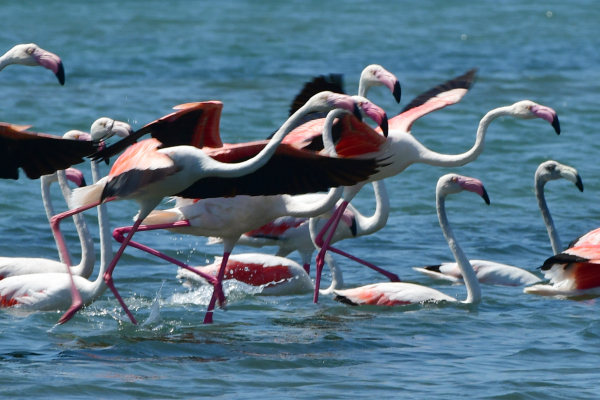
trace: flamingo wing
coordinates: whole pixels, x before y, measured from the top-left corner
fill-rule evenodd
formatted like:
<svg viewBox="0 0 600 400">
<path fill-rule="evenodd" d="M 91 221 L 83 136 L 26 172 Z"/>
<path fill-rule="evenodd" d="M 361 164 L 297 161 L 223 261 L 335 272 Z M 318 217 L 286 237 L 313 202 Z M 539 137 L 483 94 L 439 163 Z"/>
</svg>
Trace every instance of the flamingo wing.
<svg viewBox="0 0 600 400">
<path fill-rule="evenodd" d="M 282 216 L 266 224 L 259 228 L 246 233 L 245 236 L 255 238 L 262 238 L 275 240 L 279 239 L 282 235 L 290 229 L 295 228 L 309 220 L 306 218 L 300 218 L 288 216 Z"/>
<path fill-rule="evenodd" d="M 469 90 L 475 80 L 477 69 L 473 69 L 462 75 L 433 88 L 417 97 L 402 110 L 400 114 L 388 121 L 390 130 L 401 130 L 405 132 L 409 132 L 413 123 L 421 117 L 431 112 L 459 102 Z"/>
<path fill-rule="evenodd" d="M 254 172 L 237 178 L 226 178 L 210 177 L 199 180 L 183 191 L 175 195 L 187 198 L 206 198 L 231 197 L 239 195 L 260 196 L 284 194 L 292 195 L 325 191 L 332 187 L 345 186 L 350 186 L 367 179 L 371 175 L 377 172 L 379 165 L 375 159 L 334 158 L 319 155 L 313 152 L 297 149 L 292 146 L 281 144 L 271 158 L 265 165 Z M 240 162 L 249 159 L 258 153 L 269 141 L 261 141 L 245 144 L 228 146 L 221 149 L 205 149 L 208 155 L 221 162 Z"/>
<path fill-rule="evenodd" d="M 567 249 L 587 245 L 600 245 L 600 228 L 598 228 L 578 237 L 570 243 L 567 247 Z"/>
<path fill-rule="evenodd" d="M 37 179 L 42 175 L 48 175 L 84 161 L 84 157 L 96 152 L 97 144 L 87 141 L 72 140 L 46 134 L 25 131 L 26 127 L 4 123 L 0 123 L 0 179 L 18 179 L 20 167 L 25 172 L 27 177 L 31 179 Z"/>
<path fill-rule="evenodd" d="M 134 133 L 114 144 L 94 154 L 92 159 L 107 159 L 123 151 L 144 135 L 150 133 L 153 138 L 157 139 L 166 147 L 171 147 L 179 145 L 190 145 L 198 148 L 207 147 L 221 147 L 223 144 L 220 138 L 219 129 L 220 118 L 223 105 L 220 101 L 204 101 L 206 102 L 187 103 L 174 107 L 177 111 L 160 118 L 146 125 Z"/>
<path fill-rule="evenodd" d="M 428 287 L 408 283 L 398 282 L 391 283 L 387 282 L 368 285 L 352 289 L 342 290 L 334 290 L 335 296 L 334 300 L 354 306 L 361 305 L 393 306 L 427 302 L 428 301 L 455 301 L 457 300 L 436 290 Z"/>
<path fill-rule="evenodd" d="M 323 91 L 330 91 L 335 93 L 346 94 L 343 85 L 343 74 L 330 74 L 326 76 L 322 75 L 314 78 L 309 82 L 306 82 L 299 94 L 295 97 L 290 107 L 289 112 L 290 117 L 300 108 L 313 96 Z"/>
<path fill-rule="evenodd" d="M 156 151 L 162 144 L 156 139 L 148 139 L 135 144 L 127 149 L 117 160 L 114 164 L 108 176 L 108 181 L 104 187 L 101 198 L 101 200 L 114 196 L 125 197 L 136 192 L 152 183 L 159 181 L 179 171 L 173 161 L 166 155 Z"/>
</svg>

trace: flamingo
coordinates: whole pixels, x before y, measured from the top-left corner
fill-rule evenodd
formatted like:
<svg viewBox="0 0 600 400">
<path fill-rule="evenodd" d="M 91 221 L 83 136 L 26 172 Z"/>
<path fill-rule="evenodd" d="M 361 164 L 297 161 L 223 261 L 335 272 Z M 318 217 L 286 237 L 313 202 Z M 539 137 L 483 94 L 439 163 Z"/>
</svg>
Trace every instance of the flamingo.
<svg viewBox="0 0 600 400">
<path fill-rule="evenodd" d="M 260 295 L 286 295 L 308 293 L 314 292 L 314 284 L 302 266 L 287 258 L 259 253 L 247 253 L 236 255 L 231 255 L 227 263 L 224 275 L 224 280 L 233 279 L 255 287 L 262 287 Z M 321 289 L 320 293 L 324 295 L 332 294 L 334 289 L 340 289 L 343 285 L 343 277 L 338 265 L 328 252 L 326 259 L 332 274 L 332 282 L 328 289 Z M 184 286 L 192 286 L 196 284 L 206 284 L 205 280 L 185 269 L 178 269 L 177 279 L 185 280 Z M 222 261 L 221 257 L 216 257 L 215 262 L 206 266 L 195 268 L 207 274 L 215 276 L 218 274 Z"/>
<path fill-rule="evenodd" d="M 65 272 L 65 263 L 53 260 L 41 258 L 19 257 L 0 257 L 0 280 L 11 276 L 33 274 L 47 272 Z M 92 274 L 95 259 L 93 242 L 90 236 L 88 228 L 82 217 L 79 214 L 75 220 L 75 226 L 80 238 L 82 253 L 81 262 L 76 266 L 71 267 L 73 274 L 88 277 Z M 42 188 L 42 196 L 48 220 L 54 215 L 54 209 L 50 197 L 50 193 L 49 189 L 51 184 L 58 181 L 57 173 L 53 173 L 55 174 L 42 176 L 40 180 Z M 70 168 L 65 171 L 58 171 L 66 174 L 66 178 L 80 187 L 83 183 L 83 174 L 74 168 Z M 67 190 L 70 194 L 70 190 L 67 185 Z"/>
<path fill-rule="evenodd" d="M 83 304 L 90 304 L 106 291 L 107 286 L 104 282 L 103 277 L 108 261 L 112 259 L 112 249 L 110 237 L 110 228 L 105 204 L 101 204 L 98 209 L 101 249 L 101 262 L 99 274 L 93 282 L 81 276 L 71 276 L 65 273 L 43 273 L 15 276 L 10 277 L 0 281 L 0 307 L 5 308 L 10 307 L 41 311 L 65 310 L 72 304 L 72 286 L 74 285 L 79 293 Z M 99 177 L 99 170 L 95 170 L 95 178 Z M 96 162 L 93 162 L 93 168 L 97 168 Z"/>
<path fill-rule="evenodd" d="M 261 226 L 270 221 L 280 216 L 303 217 L 310 217 L 318 215 L 331 209 L 342 194 L 342 187 L 331 191 L 325 196 L 311 194 L 294 196 L 284 195 L 261 196 L 257 197 L 247 196 L 238 196 L 231 198 L 203 199 L 199 200 L 179 200 L 176 208 L 160 211 L 154 211 L 143 221 L 138 230 L 144 230 L 167 229 L 173 232 L 189 234 L 197 236 L 216 236 L 223 237 L 224 251 L 221 264 L 224 272 L 227 264 L 227 260 L 240 237 L 243 233 Z M 124 227 L 115 229 L 113 235 L 121 244 L 124 240 L 124 235 L 130 231 L 133 227 Z M 347 111 L 337 109 L 330 112 L 327 117 L 329 123 L 325 126 L 330 128 L 334 118 Z M 130 243 L 143 250 L 149 252 L 169 261 L 163 254 L 138 243 Z M 209 305 L 205 319 L 205 323 L 212 323 L 214 302 Z M 327 143 L 327 150 L 332 152 L 332 156 L 336 156 L 333 144 Z M 217 278 L 220 283 L 224 275 L 218 273 Z"/>
<path fill-rule="evenodd" d="M 445 199 L 448 194 L 454 194 L 465 190 L 479 194 L 488 205 L 489 199 L 481 181 L 476 179 L 454 174 L 448 174 L 441 177 L 438 181 L 436 189 L 436 207 L 439 220 L 443 233 L 464 277 L 467 290 L 467 299 L 462 303 L 478 303 L 481 299 L 481 289 L 474 270 L 459 245 L 449 225 L 445 210 Z M 387 282 L 373 284 L 346 290 L 334 290 L 336 300 L 349 305 L 372 305 L 389 306 L 404 305 L 432 301 L 437 302 L 441 301 L 458 302 L 455 298 L 431 288 L 415 284 L 400 282 Z"/>
<path fill-rule="evenodd" d="M 40 48 L 35 43 L 17 45 L 0 57 L 0 71 L 9 65 L 14 64 L 29 66 L 41 66 L 50 70 L 55 74 L 58 79 L 60 84 L 64 86 L 65 78 L 63 64 L 60 58 L 56 55 Z"/>
<path fill-rule="evenodd" d="M 135 319 L 124 303 L 117 291 L 112 280 L 112 273 L 123 251 L 142 222 L 165 196 L 180 195 L 184 191 L 191 193 L 187 197 L 196 198 L 213 196 L 198 196 L 196 191 L 209 184 L 210 177 L 225 178 L 234 178 L 251 173 L 264 166 L 295 122 L 308 112 L 319 111 L 327 111 L 337 108 L 343 108 L 353 113 L 358 106 L 351 97 L 327 92 L 323 92 L 313 97 L 286 122 L 268 144 L 261 146 L 262 150 L 255 156 L 241 163 L 229 164 L 217 161 L 201 150 L 191 146 L 178 146 L 159 149 L 160 143 L 155 139 L 148 139 L 133 145 L 118 158 L 108 176 L 91 186 L 74 191 L 71 201 L 72 210 L 54 217 L 52 227 L 56 230 L 62 219 L 106 201 L 118 199 L 132 199 L 138 202 L 140 209 L 133 227 L 104 274 L 105 281 L 127 313 L 132 322 L 136 323 Z M 222 192 L 255 195 L 284 193 L 292 189 L 277 187 L 281 184 L 295 184 L 295 191 L 308 192 L 324 187 L 347 185 L 344 181 L 359 181 L 365 178 L 377 168 L 377 163 L 370 159 L 371 170 L 359 177 L 349 176 L 354 173 L 347 171 L 345 175 L 340 177 L 323 174 L 318 179 L 314 179 L 301 187 L 292 179 L 281 182 L 272 182 L 267 186 L 260 175 L 255 175 L 256 179 L 263 184 L 258 188 L 243 188 L 244 179 L 238 179 L 241 189 L 233 183 L 225 183 L 218 198 L 223 196 Z M 338 161 L 349 167 L 355 160 L 336 159 L 307 154 L 294 174 L 295 179 L 304 172 L 312 173 L 311 168 L 319 170 L 327 159 L 330 166 Z M 59 323 L 67 322 L 82 305 L 81 299 L 73 289 L 74 300 L 70 309 L 64 314 Z M 213 300 L 217 297 L 222 305 L 225 301 L 220 285 L 211 277 L 206 277 L 215 284 Z M 370 169 L 364 163 L 360 163 L 360 167 Z"/>
<path fill-rule="evenodd" d="M 386 160 L 386 165 L 381 168 L 377 174 L 373 175 L 367 180 L 353 187 L 346 188 L 343 197 L 344 201 L 316 238 L 316 244 L 322 248 L 316 259 L 317 271 L 315 286 L 319 288 L 320 274 L 324 263 L 323 259 L 324 251 L 329 250 L 329 244 L 345 208 L 366 182 L 384 179 L 398 174 L 414 163 L 421 163 L 441 167 L 455 167 L 464 165 L 476 159 L 483 151 L 485 136 L 490 123 L 497 117 L 510 116 L 522 119 L 529 119 L 540 118 L 550 122 L 556 133 L 560 135 L 560 125 L 556 112 L 552 109 L 528 100 L 523 100 L 508 106 L 497 108 L 488 112 L 481 120 L 477 131 L 475 144 L 470 150 L 464 153 L 455 155 L 449 155 L 437 153 L 428 149 L 419 142 L 408 132 L 402 129 L 409 129 L 410 125 L 405 119 L 401 118 L 402 114 L 390 120 L 390 125 L 396 129 L 390 129 L 388 137 L 384 139 L 377 133 L 373 132 L 371 143 L 379 143 L 379 150 L 367 155 Z M 412 111 L 413 115 L 422 114 L 418 107 Z M 318 302 L 318 291 L 315 291 L 314 302 Z M 327 238 L 323 239 L 327 229 L 330 229 Z M 425 102 L 421 107 L 428 107 L 429 102 Z M 465 89 L 455 89 L 463 92 Z"/>
<path fill-rule="evenodd" d="M 309 224 L 308 220 L 291 217 L 281 217 L 258 229 L 247 233 L 241 237 L 239 243 L 250 247 L 280 246 L 276 255 L 284 257 L 297 250 L 300 254 L 305 270 L 309 271 L 310 263 L 315 247 L 310 237 Z M 430 112 L 459 102 L 468 91 L 474 82 L 476 70 L 474 69 L 462 75 L 437 86 L 418 96 L 406 106 L 398 116 L 393 119 L 395 128 L 409 132 L 414 121 Z M 345 222 L 345 226 L 338 225 L 332 239 L 336 241 L 355 236 L 354 215 L 360 215 L 359 224 L 367 223 L 368 227 L 361 228 L 362 235 L 373 233 L 383 228 L 389 215 L 389 200 L 385 192 L 377 193 L 379 189 L 385 190 L 383 182 L 378 186 L 374 186 L 377 205 L 375 213 L 367 222 L 350 203 L 351 211 L 343 210 L 341 220 Z M 284 143 L 292 143 L 308 148 L 319 150 L 323 148 L 323 143 L 317 143 L 322 131 L 327 125 L 324 118 L 310 121 L 295 129 L 284 139 Z M 328 77 L 320 76 L 307 83 L 292 104 L 291 111 L 297 109 L 315 91 L 328 89 L 343 94 L 341 75 L 332 74 Z M 358 94 L 366 97 L 368 89 L 373 85 L 374 79 L 363 79 L 367 74 L 371 66 L 362 71 Z M 338 132 L 327 133 L 333 140 L 337 136 L 339 142 L 341 134 L 339 127 L 353 122 L 346 117 L 337 123 Z M 314 221 L 320 231 L 326 223 L 322 218 L 318 218 Z M 373 268 L 373 265 L 348 254 L 344 255 Z M 385 275 L 393 281 L 399 281 L 398 276 L 385 271 Z M 208 244 L 221 243 L 220 238 L 210 238 Z M 362 152 L 366 146 L 358 146 Z M 378 148 L 366 147 L 375 150 Z"/>
<path fill-rule="evenodd" d="M 576 169 L 559 163 L 552 160 L 539 164 L 535 174 L 535 186 L 536 196 L 549 237 L 555 255 L 561 252 L 563 248 L 545 199 L 544 192 L 544 186 L 549 181 L 563 178 L 574 183 L 579 190 L 583 193 L 583 183 Z M 496 285 L 515 286 L 531 285 L 540 282 L 540 278 L 528 271 L 514 266 L 486 260 L 470 260 L 480 283 Z M 462 282 L 462 276 L 456 263 L 443 263 L 439 265 L 428 266 L 424 268 L 412 268 L 435 279 L 442 279 L 454 282 Z"/>
</svg>

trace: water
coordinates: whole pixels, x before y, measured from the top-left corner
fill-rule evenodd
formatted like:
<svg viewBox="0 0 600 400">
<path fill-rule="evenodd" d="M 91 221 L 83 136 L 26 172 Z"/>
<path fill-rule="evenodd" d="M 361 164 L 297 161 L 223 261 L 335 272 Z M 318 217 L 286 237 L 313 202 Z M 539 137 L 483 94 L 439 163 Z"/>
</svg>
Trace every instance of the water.
<svg viewBox="0 0 600 400">
<path fill-rule="evenodd" d="M 558 137 L 544 120 L 497 119 L 489 129 L 485 152 L 472 165 L 446 170 L 419 165 L 388 181 L 392 210 L 387 227 L 374 236 L 340 244 L 341 248 L 399 274 L 404 280 L 431 286 L 464 300 L 465 287 L 433 282 L 409 268 L 452 259 L 438 225 L 434 205 L 435 181 L 446 172 L 456 172 L 482 179 L 493 203 L 488 207 L 476 196 L 464 193 L 449 199 L 447 209 L 455 233 L 467 256 L 511 263 L 534 271 L 552 251 L 533 194 L 533 174 L 539 163 L 550 158 L 577 168 L 586 186 L 583 195 L 565 180 L 547 184 L 547 199 L 564 242 L 598 226 L 595 198 L 599 192 L 596 131 L 599 123 L 600 61 L 596 40 L 600 8 L 595 2 L 409 2 L 359 1 L 325 4 L 319 1 L 269 2 L 114 1 L 73 3 L 24 1 L 1 5 L 3 18 L 0 41 L 3 52 L 18 43 L 33 42 L 63 57 L 67 82 L 62 88 L 48 70 L 11 66 L 1 72 L 0 121 L 35 125 L 34 130 L 59 135 L 70 129 L 86 130 L 97 117 L 108 116 L 140 126 L 169 112 L 172 105 L 215 98 L 225 102 L 221 127 L 225 143 L 265 138 L 285 120 L 289 103 L 304 82 L 317 73 L 345 73 L 347 91 L 356 92 L 360 71 L 369 63 L 379 63 L 399 77 L 404 93 L 400 107 L 383 87 L 372 90 L 369 97 L 393 115 L 418 94 L 473 67 L 479 67 L 478 82 L 460 104 L 421 119 L 412 131 L 428 147 L 444 153 L 461 153 L 472 146 L 478 121 L 488 110 L 528 98 L 556 109 L 564 132 Z M 106 294 L 66 325 L 53 327 L 61 313 L 0 312 L 0 396 L 12 397 L 182 398 L 215 395 L 227 398 L 255 398 L 259 396 L 341 398 L 349 395 L 412 398 L 473 398 L 500 399 L 597 398 L 600 325 L 597 300 L 578 302 L 533 297 L 516 288 L 483 286 L 483 301 L 478 305 L 415 306 L 391 309 L 349 308 L 324 297 L 314 306 L 308 296 L 260 297 L 241 287 L 231 286 L 228 312 L 217 311 L 212 327 L 200 324 L 211 293 L 203 289 L 191 291 L 175 280 L 176 269 L 135 250 L 128 250 L 115 274 L 117 286 L 143 326 L 130 325 L 111 294 Z M 38 181 L 0 181 L 0 255 L 57 257 L 41 204 Z M 198 266 L 220 254 L 221 247 L 205 245 L 205 239 L 158 232 L 141 233 L 138 240 Z M 338 257 L 348 288 L 382 280 L 381 276 Z M 111 203 L 111 226 L 128 225 L 137 209 L 133 202 Z M 367 215 L 374 207 L 369 190 L 359 195 L 355 205 Z M 67 236 L 76 250 L 74 229 L 66 225 Z M 86 216 L 94 231 L 98 221 L 91 212 Z M 236 253 L 250 251 L 238 246 Z"/>
</svg>

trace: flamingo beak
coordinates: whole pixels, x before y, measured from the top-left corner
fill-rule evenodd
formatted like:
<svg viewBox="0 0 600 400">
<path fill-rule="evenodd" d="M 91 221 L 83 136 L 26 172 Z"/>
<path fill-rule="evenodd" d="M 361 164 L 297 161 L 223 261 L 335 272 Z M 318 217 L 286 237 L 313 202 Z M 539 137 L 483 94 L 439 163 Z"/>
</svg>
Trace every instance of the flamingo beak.
<svg viewBox="0 0 600 400">
<path fill-rule="evenodd" d="M 584 191 L 584 187 L 580 176 L 577 171 L 573 168 L 564 166 L 561 166 L 559 171 L 561 177 L 575 184 L 578 189 L 582 192 Z"/>
<path fill-rule="evenodd" d="M 32 55 L 34 59 L 39 65 L 52 71 L 57 77 L 61 85 L 64 85 L 65 81 L 65 76 L 64 67 L 61 59 L 56 55 L 39 48 L 34 51 Z"/>
<path fill-rule="evenodd" d="M 391 91 L 398 104 L 401 98 L 401 89 L 399 81 L 395 75 L 384 69 L 380 69 L 375 75 L 377 79 Z"/>
<path fill-rule="evenodd" d="M 581 179 L 579 175 L 577 175 L 577 182 L 575 184 L 578 189 L 582 192 L 584 191 L 584 187 Z"/>
<path fill-rule="evenodd" d="M 360 103 L 360 106 L 366 115 L 375 122 L 376 122 L 381 129 L 385 137 L 389 136 L 388 135 L 388 120 L 387 115 L 383 109 L 376 105 L 368 101 L 364 101 Z"/>
<path fill-rule="evenodd" d="M 388 129 L 389 129 L 388 125 L 388 121 L 387 114 L 384 114 L 382 118 L 382 122 L 381 122 L 380 126 L 384 135 L 384 137 L 388 138 Z"/>
<path fill-rule="evenodd" d="M 359 107 L 355 102 L 354 104 L 353 111 L 353 115 L 359 119 L 361 122 L 362 120 L 362 115 L 360 111 Z"/>
<path fill-rule="evenodd" d="M 133 133 L 133 131 L 132 127 L 128 124 L 124 122 L 118 121 L 115 120 L 113 125 L 111 129 L 112 132 L 116 135 L 123 138 L 128 136 Z"/>
<path fill-rule="evenodd" d="M 481 196 L 487 205 L 490 205 L 490 200 L 486 190 L 483 186 L 482 188 L 483 194 L 482 192 Z"/>
<path fill-rule="evenodd" d="M 70 167 L 65 170 L 66 175 L 67 179 L 74 183 L 75 184 L 79 187 L 83 187 L 86 186 L 86 182 L 83 173 L 77 169 Z"/>
<path fill-rule="evenodd" d="M 394 88 L 392 92 L 395 99 L 397 103 L 400 103 L 401 97 L 401 88 L 400 84 L 398 80 L 397 79 L 394 85 Z"/>
<path fill-rule="evenodd" d="M 459 185 L 465 190 L 473 192 L 481 196 L 487 205 L 490 205 L 490 200 L 486 190 L 483 184 L 480 180 L 473 178 L 459 176 L 458 181 Z"/>
<path fill-rule="evenodd" d="M 536 117 L 541 118 L 549 122 L 553 127 L 558 136 L 561 131 L 559 120 L 556 112 L 552 108 L 540 105 L 533 105 L 530 110 Z"/>
</svg>

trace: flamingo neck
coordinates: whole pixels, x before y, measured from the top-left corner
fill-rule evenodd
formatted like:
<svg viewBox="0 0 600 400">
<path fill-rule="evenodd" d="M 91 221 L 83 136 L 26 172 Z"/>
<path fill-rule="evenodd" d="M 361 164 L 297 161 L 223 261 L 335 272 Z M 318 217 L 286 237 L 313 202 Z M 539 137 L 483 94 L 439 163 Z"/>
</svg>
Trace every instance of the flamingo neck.
<svg viewBox="0 0 600 400">
<path fill-rule="evenodd" d="M 113 259 L 112 240 L 111 235 L 110 224 L 107 211 L 107 203 L 103 203 L 97 207 L 98 213 L 98 221 L 100 234 L 101 256 L 99 273 L 94 283 L 93 294 L 95 298 L 101 295 L 108 287 L 104 280 L 104 274 L 110 261 Z M 101 179 L 98 161 L 92 161 L 91 166 L 93 179 L 94 183 Z"/>
<path fill-rule="evenodd" d="M 374 188 L 376 207 L 374 214 L 370 217 L 366 217 L 357 212 L 355 218 L 357 226 L 357 237 L 362 236 L 369 235 L 378 231 L 385 227 L 389 216 L 390 206 L 388 194 L 383 180 L 371 182 Z"/>
<path fill-rule="evenodd" d="M 81 260 L 79 264 L 70 268 L 73 274 L 89 278 L 93 272 L 95 261 L 95 250 L 93 241 L 84 217 L 82 213 L 73 215 L 74 223 L 80 240 L 81 250 Z M 67 203 L 71 195 L 71 190 L 69 187 L 64 169 L 56 172 L 60 188 Z"/>
<path fill-rule="evenodd" d="M 484 151 L 484 142 L 488 127 L 493 120 L 499 117 L 510 115 L 510 106 L 505 106 L 489 111 L 480 121 L 476 136 L 476 141 L 473 147 L 465 153 L 454 155 L 439 154 L 428 149 L 419 143 L 420 147 L 419 152 L 419 158 L 417 162 L 440 167 L 456 167 L 465 165 L 475 160 Z"/>
<path fill-rule="evenodd" d="M 544 188 L 547 181 L 540 179 L 536 173 L 535 180 L 535 191 L 537 200 L 549 237 L 553 251 L 555 255 L 561 253 L 564 249 L 561 241 L 555 226 L 545 199 Z"/>
<path fill-rule="evenodd" d="M 332 294 L 334 290 L 341 289 L 343 286 L 343 275 L 341 270 L 338 265 L 330 254 L 326 253 L 325 257 L 325 261 L 326 261 L 329 267 L 332 274 L 332 280 L 330 286 L 326 289 L 320 289 L 319 293 L 323 295 L 327 295 Z"/>
<path fill-rule="evenodd" d="M 436 205 L 438 217 L 441 228 L 450 248 L 461 271 L 467 290 L 467 299 L 462 303 L 473 303 L 481 301 L 481 291 L 478 279 L 474 270 L 466 256 L 458 244 L 447 219 L 445 208 L 445 195 L 437 193 Z"/>
<path fill-rule="evenodd" d="M 336 118 L 341 117 L 347 111 L 340 109 L 334 109 L 328 113 L 325 119 L 323 127 L 322 137 L 325 151 L 328 156 L 333 157 L 337 157 L 337 153 L 335 147 L 333 139 L 332 128 L 334 122 Z"/>
<path fill-rule="evenodd" d="M 51 218 L 56 214 L 51 198 L 50 191 L 50 185 L 57 181 L 57 176 L 55 172 L 54 174 L 50 175 L 45 175 L 40 178 L 42 199 L 45 211 L 49 222 L 51 222 Z M 67 265 L 67 260 L 65 260 L 63 255 L 59 248 L 59 242 L 65 242 L 64 237 L 61 231 L 55 232 L 55 230 L 52 230 L 53 236 L 55 240 L 57 247 L 59 255 L 60 262 Z M 70 258 L 70 254 L 68 254 L 69 260 Z M 61 238 L 58 237 L 60 234 Z"/>
<path fill-rule="evenodd" d="M 284 212 L 287 216 L 299 218 L 306 217 L 310 217 L 321 214 L 328 211 L 335 206 L 336 202 L 340 199 L 343 193 L 343 187 L 331 188 L 326 196 L 315 202 L 306 202 L 303 195 L 297 196 L 290 196 L 286 198 L 285 208 Z"/>
<path fill-rule="evenodd" d="M 315 107 L 309 104 L 305 104 L 291 116 L 286 121 L 273 136 L 266 146 L 254 157 L 246 161 L 232 164 L 215 162 L 210 174 L 222 177 L 236 177 L 254 172 L 267 163 L 276 150 L 279 145 L 287 134 L 295 128 L 304 115 L 314 111 L 321 111 L 320 107 Z M 199 171 L 200 173 L 205 174 L 205 171 Z M 205 167 L 199 166 L 203 169 Z"/>
<path fill-rule="evenodd" d="M 366 80 L 364 79 L 363 78 L 361 74 L 361 78 L 359 81 L 358 96 L 367 97 L 367 94 L 371 86 L 372 85 L 367 84 Z"/>
<path fill-rule="evenodd" d="M 0 56 L 0 71 L 4 69 L 5 67 L 14 63 L 14 59 L 9 55 L 10 51 L 4 54 L 5 55 Z"/>
</svg>

